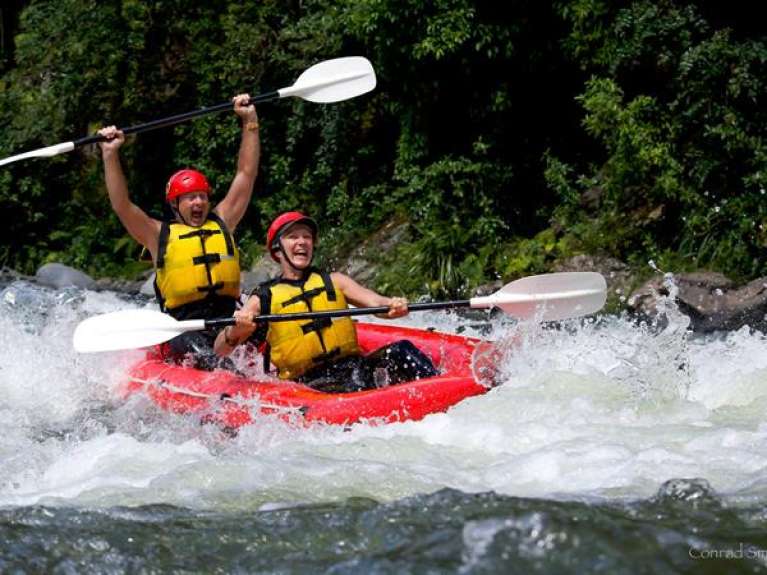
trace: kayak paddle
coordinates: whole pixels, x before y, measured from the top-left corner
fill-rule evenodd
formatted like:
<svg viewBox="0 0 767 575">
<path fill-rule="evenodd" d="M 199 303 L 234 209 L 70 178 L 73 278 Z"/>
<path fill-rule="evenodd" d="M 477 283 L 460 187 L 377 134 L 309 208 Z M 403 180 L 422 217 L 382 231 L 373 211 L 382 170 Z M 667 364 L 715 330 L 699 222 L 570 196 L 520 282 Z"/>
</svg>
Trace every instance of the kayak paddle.
<svg viewBox="0 0 767 575">
<path fill-rule="evenodd" d="M 355 97 L 373 90 L 376 85 L 376 77 L 371 63 L 364 57 L 345 57 L 321 62 L 312 66 L 303 72 L 292 86 L 269 92 L 251 98 L 250 103 L 260 103 L 292 96 L 316 103 L 328 103 L 341 101 Z M 173 125 L 204 115 L 225 110 L 233 109 L 234 103 L 230 101 L 219 104 L 121 129 L 126 134 L 138 133 Z M 97 134 L 16 155 L 0 160 L 0 166 L 28 158 L 50 157 L 73 150 L 78 147 L 103 141 L 107 138 Z"/>
<path fill-rule="evenodd" d="M 519 319 L 534 319 L 541 322 L 562 320 L 598 312 L 606 301 L 606 282 L 601 274 L 593 272 L 564 272 L 525 277 L 507 284 L 491 295 L 462 300 L 442 302 L 410 303 L 407 308 L 411 311 L 432 310 L 468 307 L 473 308 L 497 308 Z M 77 326 L 73 338 L 74 349 L 79 352 L 108 351 L 144 347 L 162 343 L 188 331 L 197 331 L 234 325 L 236 320 L 232 317 L 207 320 L 177 320 L 162 312 L 143 309 L 132 309 L 103 314 L 86 319 Z M 390 309 L 386 306 L 380 306 L 302 313 L 261 315 L 256 319 L 260 322 L 287 321 L 385 313 Z"/>
</svg>

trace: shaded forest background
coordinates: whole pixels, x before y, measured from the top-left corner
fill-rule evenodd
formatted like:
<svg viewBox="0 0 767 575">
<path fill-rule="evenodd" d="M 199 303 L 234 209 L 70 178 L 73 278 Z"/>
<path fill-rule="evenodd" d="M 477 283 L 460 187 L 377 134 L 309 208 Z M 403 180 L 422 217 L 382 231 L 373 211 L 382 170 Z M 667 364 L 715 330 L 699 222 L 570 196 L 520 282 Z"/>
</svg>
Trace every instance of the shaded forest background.
<svg viewBox="0 0 767 575">
<path fill-rule="evenodd" d="M 379 78 L 375 92 L 340 104 L 320 105 L 294 100 L 261 105 L 262 166 L 253 203 L 237 235 L 247 260 L 258 258 L 268 221 L 281 210 L 302 208 L 321 220 L 323 254 L 330 263 L 389 223 L 407 224 L 408 240 L 377 256 L 376 288 L 409 294 L 458 295 L 492 278 L 508 279 L 549 270 L 556 261 L 581 253 L 615 257 L 641 272 L 650 260 L 672 272 L 706 268 L 743 280 L 767 274 L 767 42 L 755 2 L 556 0 L 551 2 L 459 0 L 270 0 L 246 3 L 193 0 L 4 0 L 0 12 L 0 157 L 81 137 L 109 123 L 127 126 L 225 101 L 239 91 L 254 94 L 291 85 L 303 70 L 322 59 L 359 54 L 371 60 Z M 134 277 L 148 266 L 109 208 L 98 149 L 92 147 L 53 158 L 19 162 L 0 169 L 0 202 L 5 220 L 0 227 L 0 264 L 29 274 L 45 261 L 61 261 L 98 276 Z M 165 181 L 179 167 L 193 166 L 205 172 L 221 195 L 233 176 L 240 129 L 234 114 L 224 113 L 130 138 L 122 153 L 134 202 L 160 217 Z"/>
</svg>

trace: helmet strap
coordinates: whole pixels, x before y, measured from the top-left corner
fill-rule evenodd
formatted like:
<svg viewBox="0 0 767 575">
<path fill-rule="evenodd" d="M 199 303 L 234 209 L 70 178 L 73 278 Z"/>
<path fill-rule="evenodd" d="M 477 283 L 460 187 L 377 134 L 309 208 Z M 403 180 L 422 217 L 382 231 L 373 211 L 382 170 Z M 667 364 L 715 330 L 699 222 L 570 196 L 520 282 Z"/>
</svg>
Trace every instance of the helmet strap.
<svg viewBox="0 0 767 575">
<path fill-rule="evenodd" d="M 178 219 L 185 225 L 190 226 L 185 219 L 184 219 L 179 210 L 179 199 L 175 197 L 175 200 L 170 202 L 171 209 L 176 217 Z"/>
</svg>

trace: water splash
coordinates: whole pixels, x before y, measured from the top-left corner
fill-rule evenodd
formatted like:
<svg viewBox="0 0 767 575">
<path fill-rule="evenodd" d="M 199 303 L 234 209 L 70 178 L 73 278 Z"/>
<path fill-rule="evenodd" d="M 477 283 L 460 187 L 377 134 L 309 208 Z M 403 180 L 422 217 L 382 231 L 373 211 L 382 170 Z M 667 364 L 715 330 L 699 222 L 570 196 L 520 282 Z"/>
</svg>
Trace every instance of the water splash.
<svg viewBox="0 0 767 575">
<path fill-rule="evenodd" d="M 666 294 L 653 290 L 652 294 L 655 301 L 656 314 L 650 322 L 643 321 L 639 323 L 635 337 L 631 338 L 630 343 L 617 357 L 618 363 L 607 371 L 611 376 L 630 385 L 638 397 L 658 401 L 668 397 L 686 398 L 694 377 L 690 360 L 689 340 L 692 334 L 690 328 L 691 319 L 681 312 L 676 302 L 679 289 L 672 273 L 663 273 L 663 284 Z"/>
<path fill-rule="evenodd" d="M 413 314 L 401 323 L 488 338 L 503 352 L 497 367 L 503 384 L 423 421 L 381 426 L 295 428 L 273 418 L 261 418 L 233 439 L 193 418 L 165 413 L 140 396 L 124 402 L 117 392 L 128 365 L 140 358 L 140 352 L 77 355 L 69 342 L 76 324 L 90 315 L 150 304 L 103 292 L 53 291 L 17 282 L 0 291 L 0 412 L 7 427 L 0 440 L 0 505 L 69 504 L 105 506 L 167 503 L 195 508 L 257 509 L 263 506 L 339 500 L 354 496 L 387 501 L 449 487 L 471 493 L 492 490 L 507 495 L 610 499 L 653 496 L 665 480 L 682 477 L 703 477 L 722 498 L 767 499 L 767 425 L 762 422 L 767 402 L 767 341 L 762 334 L 746 330 L 702 338 L 691 335 L 688 321 L 669 296 L 655 295 L 662 319 L 642 323 L 620 316 L 573 320 L 553 326 L 517 323 L 506 317 L 433 313 Z M 494 525 L 478 525 L 464 533 L 480 551 L 483 534 L 492 533 Z M 668 292 L 674 294 L 673 276 L 668 276 Z"/>
</svg>

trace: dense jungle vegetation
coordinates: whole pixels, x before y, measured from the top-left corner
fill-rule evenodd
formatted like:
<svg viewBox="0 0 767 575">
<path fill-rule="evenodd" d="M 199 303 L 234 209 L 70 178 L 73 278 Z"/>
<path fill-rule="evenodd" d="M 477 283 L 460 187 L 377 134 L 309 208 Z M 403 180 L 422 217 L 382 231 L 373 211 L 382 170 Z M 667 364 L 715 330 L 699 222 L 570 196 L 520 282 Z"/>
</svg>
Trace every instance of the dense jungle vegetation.
<svg viewBox="0 0 767 575">
<path fill-rule="evenodd" d="M 320 106 L 295 99 L 260 105 L 262 165 L 254 200 L 237 236 L 248 260 L 258 257 L 268 221 L 281 210 L 303 208 L 323 222 L 323 252 L 333 260 L 389 222 L 409 223 L 409 239 L 379 258 L 375 287 L 410 294 L 454 295 L 493 278 L 507 279 L 549 270 L 555 261 L 580 253 L 612 256 L 642 271 L 650 260 L 669 270 L 711 269 L 741 280 L 767 274 L 767 43 L 756 2 L 560 0 L 541 2 L 530 0 L 266 0 L 258 2 L 183 0 L 7 0 L 0 9 L 0 157 L 79 138 L 109 123 L 127 126 L 225 101 L 238 92 L 258 93 L 291 85 L 303 70 L 322 59 L 358 54 L 371 59 L 379 80 L 375 92 L 341 103 Z M 45 261 L 61 261 L 98 276 L 134 276 L 148 265 L 137 261 L 140 249 L 126 234 L 108 206 L 98 148 L 93 146 L 53 158 L 22 161 L 0 168 L 0 201 L 5 219 L 0 229 L 0 264 L 28 273 Z M 233 175 L 240 128 L 233 113 L 223 113 L 130 138 L 122 152 L 133 200 L 160 217 L 165 180 L 178 168 L 191 165 L 204 171 L 221 194 Z"/>
</svg>

